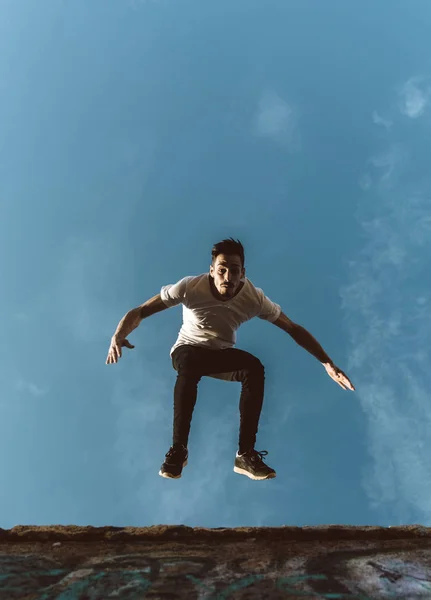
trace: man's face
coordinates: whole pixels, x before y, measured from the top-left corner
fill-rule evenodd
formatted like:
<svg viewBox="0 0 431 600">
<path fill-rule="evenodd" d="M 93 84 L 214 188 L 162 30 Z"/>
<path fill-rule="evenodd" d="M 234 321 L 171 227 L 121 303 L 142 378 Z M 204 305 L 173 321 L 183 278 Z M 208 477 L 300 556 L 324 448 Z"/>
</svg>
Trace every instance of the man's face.
<svg viewBox="0 0 431 600">
<path fill-rule="evenodd" d="M 210 266 L 210 274 L 213 279 L 215 287 L 217 291 L 223 299 L 229 299 L 235 294 L 240 284 L 241 280 L 245 275 L 245 269 L 242 267 L 240 255 L 229 255 L 221 254 L 218 255 L 214 264 Z"/>
</svg>

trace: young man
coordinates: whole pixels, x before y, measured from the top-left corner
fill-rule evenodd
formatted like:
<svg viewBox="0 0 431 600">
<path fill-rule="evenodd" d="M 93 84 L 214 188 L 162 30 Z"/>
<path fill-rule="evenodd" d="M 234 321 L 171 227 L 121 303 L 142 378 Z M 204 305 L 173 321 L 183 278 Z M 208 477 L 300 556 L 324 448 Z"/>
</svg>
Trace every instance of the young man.
<svg viewBox="0 0 431 600">
<path fill-rule="evenodd" d="M 255 317 L 267 320 L 288 333 L 294 340 L 317 358 L 323 365 L 330 377 L 344 389 L 355 390 L 349 379 L 332 361 L 320 345 L 306 329 L 290 320 L 281 310 L 280 306 L 274 303 L 245 276 L 243 244 L 230 238 L 215 244 L 212 250 L 212 260 L 209 273 L 183 278 L 175 284 L 162 287 L 161 292 L 140 306 L 128 312 L 119 324 L 111 341 L 106 364 L 116 363 L 122 355 L 122 347 L 135 348 L 126 338 L 140 323 L 144 318 L 178 304 L 183 303 L 183 323 L 176 342 L 171 350 L 172 364 L 177 373 L 174 396 L 173 442 L 158 473 L 165 478 L 180 478 L 188 457 L 187 447 L 192 415 L 196 401 L 198 384 L 203 375 L 225 380 L 241 382 L 239 446 L 234 465 L 234 471 L 255 480 L 275 478 L 276 472 L 262 461 L 267 451 L 258 452 L 254 449 L 264 395 L 264 368 L 261 362 L 250 353 L 234 348 L 236 340 L 236 331 L 241 324 Z"/>
</svg>

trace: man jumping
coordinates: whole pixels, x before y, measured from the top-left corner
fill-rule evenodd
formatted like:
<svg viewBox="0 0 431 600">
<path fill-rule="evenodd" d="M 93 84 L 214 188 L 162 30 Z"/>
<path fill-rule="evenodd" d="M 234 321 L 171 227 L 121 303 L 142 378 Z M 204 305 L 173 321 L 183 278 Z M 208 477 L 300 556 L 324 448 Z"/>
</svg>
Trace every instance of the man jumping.
<svg viewBox="0 0 431 600">
<path fill-rule="evenodd" d="M 321 362 L 329 376 L 344 389 L 355 389 L 347 376 L 331 360 L 317 341 L 306 329 L 290 320 L 281 310 L 280 306 L 273 302 L 245 276 L 244 249 L 241 243 L 230 238 L 214 245 L 209 273 L 183 278 L 175 284 L 162 287 L 161 292 L 140 306 L 128 312 L 120 322 L 112 338 L 106 364 L 116 363 L 122 355 L 122 347 L 135 348 L 126 338 L 145 318 L 178 304 L 183 304 L 183 323 L 176 342 L 170 352 L 173 367 L 177 371 L 174 398 L 173 444 L 165 456 L 159 475 L 168 478 L 180 478 L 188 457 L 188 440 L 193 411 L 196 403 L 198 384 L 203 375 L 224 380 L 241 382 L 239 444 L 233 470 L 254 480 L 270 479 L 276 476 L 276 472 L 262 461 L 267 452 L 254 450 L 264 395 L 264 367 L 258 358 L 248 352 L 234 348 L 236 341 L 236 331 L 241 324 L 255 317 L 269 321 L 289 334 L 293 339 Z"/>
</svg>

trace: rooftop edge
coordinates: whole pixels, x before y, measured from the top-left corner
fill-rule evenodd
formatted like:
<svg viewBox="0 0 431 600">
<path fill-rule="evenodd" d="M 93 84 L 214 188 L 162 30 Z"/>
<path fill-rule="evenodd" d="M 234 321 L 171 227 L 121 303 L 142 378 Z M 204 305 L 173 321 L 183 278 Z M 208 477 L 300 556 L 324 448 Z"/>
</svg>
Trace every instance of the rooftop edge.
<svg viewBox="0 0 431 600">
<path fill-rule="evenodd" d="M 193 541 L 218 540 L 222 541 L 233 540 L 241 541 L 250 538 L 293 541 L 328 540 L 389 540 L 431 537 L 431 528 L 414 524 L 403 526 L 359 526 L 337 525 L 308 526 L 250 527 L 227 528 L 223 527 L 213 528 L 190 527 L 183 525 L 155 525 L 147 527 L 79 526 L 72 525 L 26 526 L 19 525 L 9 529 L 0 529 L 0 542 L 45 542 L 68 541 L 78 542 L 123 541 L 127 542 L 152 541 Z"/>
</svg>

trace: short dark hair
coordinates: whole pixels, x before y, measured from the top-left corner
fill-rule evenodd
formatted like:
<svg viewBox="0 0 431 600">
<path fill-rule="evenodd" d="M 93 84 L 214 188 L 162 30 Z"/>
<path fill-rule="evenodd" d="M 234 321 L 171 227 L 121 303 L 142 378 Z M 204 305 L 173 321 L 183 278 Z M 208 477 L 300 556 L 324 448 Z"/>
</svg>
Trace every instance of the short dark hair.
<svg viewBox="0 0 431 600">
<path fill-rule="evenodd" d="M 244 268 L 245 261 L 244 250 L 243 246 L 239 240 L 234 240 L 233 238 L 229 238 L 221 241 L 214 245 L 212 249 L 212 264 L 214 264 L 216 259 L 218 255 L 222 254 L 231 255 L 239 255 L 242 263 L 242 267 Z"/>
</svg>

